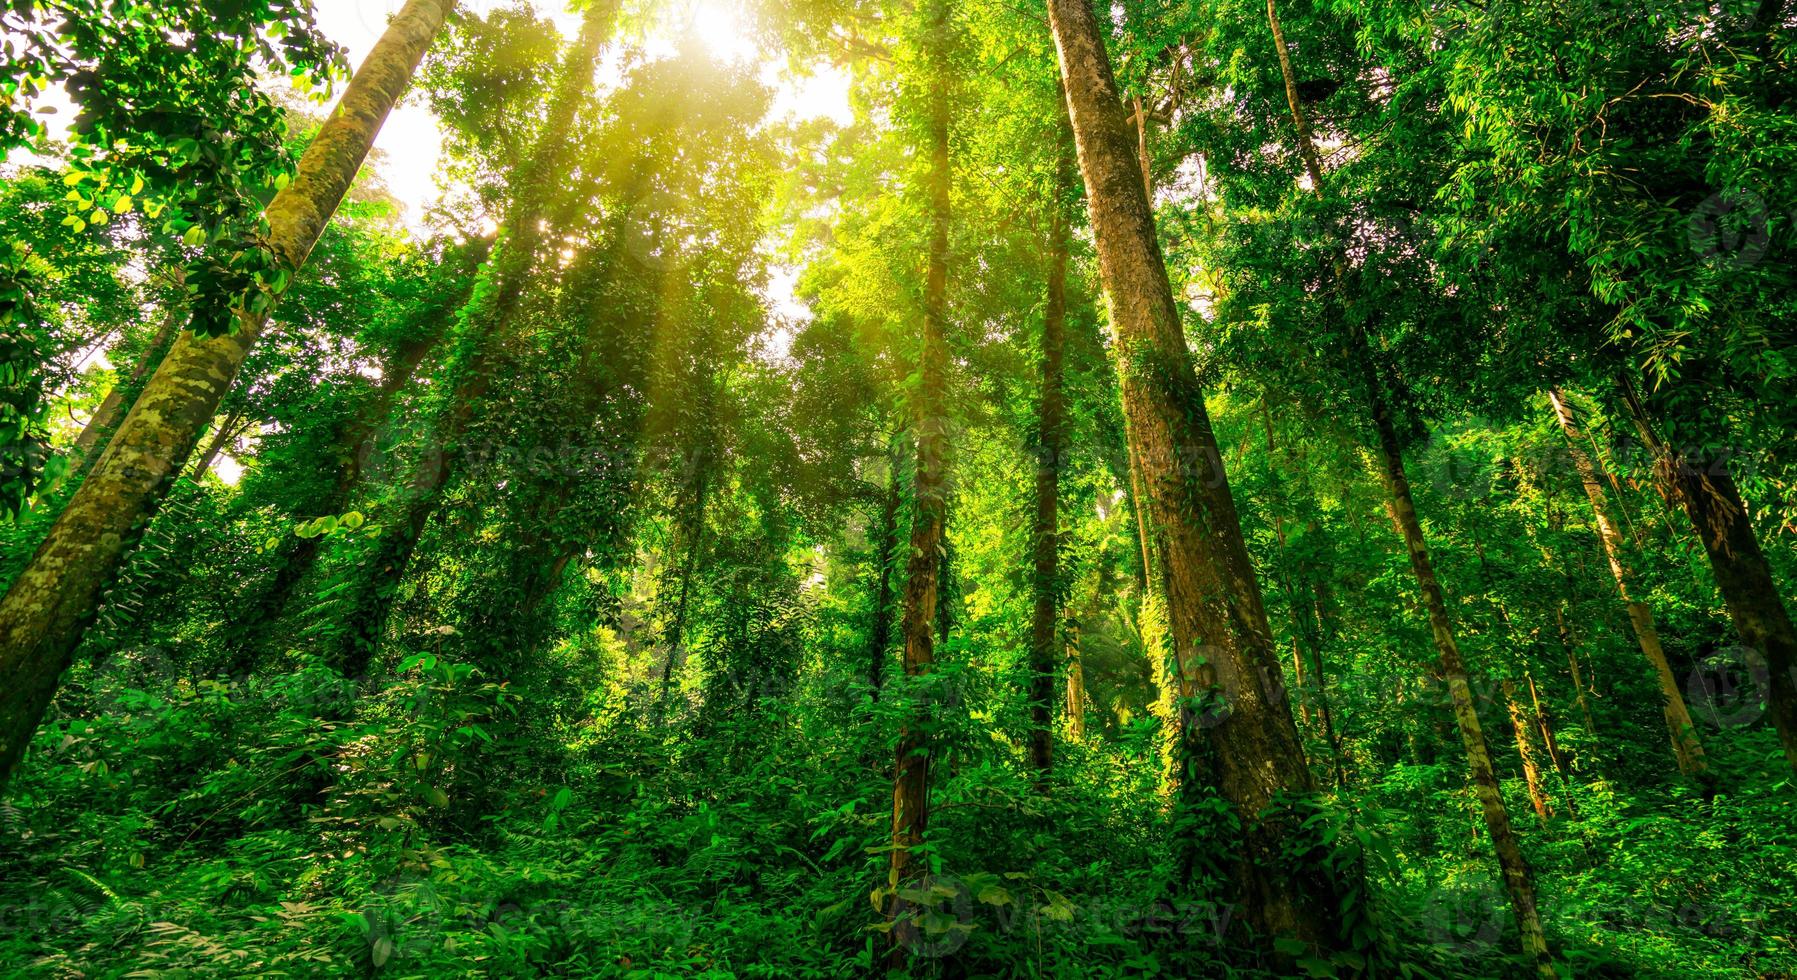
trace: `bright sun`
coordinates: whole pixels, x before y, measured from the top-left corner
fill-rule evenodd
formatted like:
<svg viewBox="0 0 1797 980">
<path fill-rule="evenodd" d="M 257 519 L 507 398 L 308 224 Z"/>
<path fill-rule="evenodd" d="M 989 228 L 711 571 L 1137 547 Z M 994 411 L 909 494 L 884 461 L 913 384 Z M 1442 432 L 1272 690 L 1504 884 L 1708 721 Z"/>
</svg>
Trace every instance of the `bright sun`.
<svg viewBox="0 0 1797 980">
<path fill-rule="evenodd" d="M 717 59 L 736 62 L 758 60 L 759 48 L 748 27 L 748 21 L 739 3 L 734 0 L 689 0 L 689 2 L 671 4 L 669 9 L 670 27 L 676 35 L 691 31 Z"/>
</svg>

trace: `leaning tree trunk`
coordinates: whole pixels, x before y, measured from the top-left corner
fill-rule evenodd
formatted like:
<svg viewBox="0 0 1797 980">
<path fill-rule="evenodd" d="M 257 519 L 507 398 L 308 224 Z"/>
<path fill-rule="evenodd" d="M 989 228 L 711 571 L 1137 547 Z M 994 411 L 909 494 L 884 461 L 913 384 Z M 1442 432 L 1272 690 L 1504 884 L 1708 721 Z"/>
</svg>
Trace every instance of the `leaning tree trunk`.
<svg viewBox="0 0 1797 980">
<path fill-rule="evenodd" d="M 1556 977 L 1539 916 L 1535 882 L 1511 823 L 1493 768 L 1489 746 L 1478 717 L 1466 666 L 1458 647 L 1445 599 L 1431 560 L 1429 548 L 1416 511 L 1394 427 L 1363 337 L 1355 354 L 1365 363 L 1366 382 L 1395 520 L 1405 541 L 1417 586 L 1422 595 L 1457 724 L 1468 760 L 1475 794 L 1480 803 L 1516 919 L 1523 948 L 1543 978 Z"/>
<path fill-rule="evenodd" d="M 1502 688 L 1529 797 L 1539 820 L 1545 824 L 1552 816 L 1552 808 L 1544 789 L 1539 764 L 1536 758 L 1531 719 L 1517 700 L 1514 682 L 1506 679 L 1502 684 Z"/>
<path fill-rule="evenodd" d="M 1593 511 L 1595 524 L 1619 595 L 1627 610 L 1631 626 L 1643 655 L 1654 672 L 1661 692 L 1663 712 L 1679 771 L 1689 776 L 1702 776 L 1707 770 L 1706 757 L 1679 684 L 1669 664 L 1657 633 L 1654 614 L 1650 606 L 1632 595 L 1632 572 L 1626 563 L 1621 535 L 1609 515 L 1605 494 L 1596 463 L 1582 448 L 1580 432 L 1572 409 L 1558 389 L 1551 389 L 1549 394 L 1554 413 L 1567 440 L 1568 450 Z"/>
<path fill-rule="evenodd" d="M 1033 531 L 1032 624 L 1030 649 L 1032 677 L 1031 698 L 1031 759 L 1041 781 L 1052 768 L 1057 626 L 1059 618 L 1059 487 L 1066 432 L 1063 359 L 1065 346 L 1066 280 L 1069 251 L 1069 233 L 1061 202 L 1071 181 L 1070 166 L 1062 165 L 1057 185 L 1061 191 L 1052 202 L 1047 295 L 1042 340 L 1043 377 L 1037 424 L 1036 512 Z"/>
<path fill-rule="evenodd" d="M 1489 746 L 1476 711 L 1470 683 L 1412 497 L 1395 428 L 1367 337 L 1358 327 L 1350 327 L 1350 356 L 1360 367 L 1370 411 L 1380 445 L 1380 458 L 1390 493 L 1391 514 L 1406 544 L 1416 582 L 1428 614 L 1442 670 L 1470 767 L 1472 779 L 1498 859 L 1525 952 L 1539 975 L 1550 980 L 1556 976 L 1539 915 L 1535 882 L 1510 821 L 1492 765 Z M 1289 52 L 1277 12 L 1276 0 L 1267 0 L 1267 14 L 1297 139 L 1300 156 L 1314 193 L 1322 199 L 1325 186 L 1321 162 L 1298 90 Z M 1333 284 L 1338 293 L 1344 286 L 1339 257 Z"/>
<path fill-rule="evenodd" d="M 1265 611 L 1167 275 L 1152 213 L 1096 14 L 1085 0 L 1049 0 L 1048 5 L 1096 237 L 1100 269 L 1116 331 L 1123 402 L 1160 549 L 1160 568 L 1183 703 L 1210 702 L 1203 710 L 1182 711 L 1181 747 L 1187 768 L 1181 793 L 1191 805 L 1212 786 L 1231 804 L 1242 827 L 1233 862 L 1234 885 L 1249 926 L 1262 937 L 1291 936 L 1319 944 L 1334 942 L 1339 904 L 1330 880 L 1316 867 L 1295 867 L 1282 854 L 1293 827 L 1270 812 L 1276 796 L 1314 791 L 1291 712 Z"/>
<path fill-rule="evenodd" d="M 1731 622 L 1746 647 L 1763 658 L 1768 683 L 1767 706 L 1790 766 L 1797 771 L 1797 635 L 1725 456 L 1705 452 L 1677 453 L 1659 438 L 1648 411 L 1627 376 L 1620 378 L 1620 387 L 1641 437 L 1654 454 L 1658 471 L 1689 518 L 1709 560 Z"/>
<path fill-rule="evenodd" d="M 616 0 L 597 0 L 587 8 L 579 36 L 565 58 L 531 157 L 521 163 L 513 177 L 509 209 L 484 282 L 462 312 L 464 327 L 446 369 L 447 402 L 439 406 L 426 451 L 397 495 L 396 514 L 387 521 L 367 569 L 341 606 L 350 624 L 337 650 L 338 666 L 347 677 L 363 674 L 378 652 L 391 611 L 423 532 L 443 502 L 443 497 L 466 452 L 465 437 L 475 422 L 491 385 L 494 363 L 509 336 L 546 231 L 556 234 L 572 219 L 568 208 L 552 209 L 549 202 L 567 180 L 577 113 L 594 88 L 594 67 L 611 32 L 618 5 Z"/>
<path fill-rule="evenodd" d="M 381 380 L 355 414 L 337 433 L 337 476 L 323 498 L 316 500 L 302 518 L 339 515 L 348 507 L 380 440 L 382 426 L 391 414 L 396 400 L 411 382 L 427 357 L 448 332 L 456 310 L 464 304 L 492 242 L 487 238 L 474 245 L 464 258 L 469 267 L 456 280 L 453 300 L 424 312 L 425 332 L 399 347 L 383 366 Z M 267 643 L 271 626 L 290 617 L 310 596 L 299 589 L 321 552 L 324 536 L 301 537 L 286 535 L 275 558 L 280 564 L 268 581 L 240 601 L 241 616 L 225 641 L 231 674 L 240 677 L 250 674 Z"/>
<path fill-rule="evenodd" d="M 228 415 L 221 421 L 212 439 L 201 454 L 198 462 L 189 478 L 196 484 L 201 482 L 227 448 L 234 448 L 237 440 L 244 433 L 242 414 L 239 410 Z"/>
<path fill-rule="evenodd" d="M 951 175 L 949 135 L 950 114 L 948 49 L 951 11 L 946 0 L 932 0 L 928 68 L 932 74 L 927 99 L 930 170 L 927 189 L 930 230 L 924 298 L 924 324 L 917 399 L 917 458 L 914 479 L 914 515 L 902 618 L 903 668 L 907 676 L 927 675 L 933 670 L 939 580 L 946 541 L 947 489 L 946 347 Z M 915 912 L 899 895 L 905 884 L 920 874 L 910 851 L 922 841 L 929 814 L 930 748 L 924 731 L 931 708 L 927 702 L 917 705 L 914 718 L 903 727 L 897 748 L 892 811 L 888 917 L 894 922 Z M 894 927 L 891 959 L 895 966 L 903 962 L 902 930 Z"/>
<path fill-rule="evenodd" d="M 71 447 L 68 474 L 64 479 L 84 473 L 96 457 L 95 449 L 113 433 L 128 407 L 127 398 L 134 400 L 145 377 L 161 363 L 179 331 L 181 308 L 177 305 L 169 310 L 163 323 L 126 378 L 113 385 Z"/>
<path fill-rule="evenodd" d="M 0 693 L 0 785 L 9 778 L 48 705 L 101 592 L 186 461 L 266 323 L 266 314 L 239 310 L 235 334 L 211 339 L 183 334 L 140 395 L 107 448 L 0 604 L 0 673 L 7 681 Z M 407 86 L 452 4 L 443 0 L 408 0 L 349 84 L 337 108 L 303 156 L 293 182 L 268 205 L 266 243 L 286 271 L 299 271 L 357 174 L 382 124 Z"/>
</svg>

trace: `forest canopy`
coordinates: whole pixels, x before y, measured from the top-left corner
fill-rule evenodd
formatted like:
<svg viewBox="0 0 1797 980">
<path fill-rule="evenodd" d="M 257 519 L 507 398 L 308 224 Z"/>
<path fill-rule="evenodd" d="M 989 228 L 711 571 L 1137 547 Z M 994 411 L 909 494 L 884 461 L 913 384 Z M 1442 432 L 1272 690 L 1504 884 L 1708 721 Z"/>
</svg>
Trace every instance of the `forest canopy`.
<svg viewBox="0 0 1797 980">
<path fill-rule="evenodd" d="M 26 976 L 1793 977 L 1797 964 L 1797 15 L 1790 0 L 1264 0 L 195 0 L 16 0 L 0 11 L 0 974 Z"/>
</svg>

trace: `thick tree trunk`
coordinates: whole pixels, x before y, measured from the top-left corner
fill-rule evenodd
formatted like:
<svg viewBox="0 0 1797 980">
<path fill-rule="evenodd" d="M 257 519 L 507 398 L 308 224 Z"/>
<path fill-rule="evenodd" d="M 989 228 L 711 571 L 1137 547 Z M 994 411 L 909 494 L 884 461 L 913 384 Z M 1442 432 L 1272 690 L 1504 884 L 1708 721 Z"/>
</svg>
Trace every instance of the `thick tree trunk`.
<svg viewBox="0 0 1797 980">
<path fill-rule="evenodd" d="M 445 372 L 450 399 L 439 407 L 427 449 L 399 495 L 395 517 L 382 522 L 386 529 L 365 574 L 342 607 L 350 627 L 341 640 L 336 659 L 347 676 L 361 675 L 378 653 L 392 609 L 422 534 L 443 502 L 443 496 L 466 453 L 465 437 L 479 414 L 492 381 L 493 363 L 508 337 L 546 232 L 557 233 L 572 218 L 567 209 L 550 207 L 570 165 L 576 116 L 592 91 L 596 63 L 612 30 L 617 0 L 597 0 L 587 8 L 578 38 L 566 55 L 531 157 L 521 163 L 511 182 L 511 204 L 488 270 L 487 289 L 478 288 L 462 316 L 465 326 Z"/>
<path fill-rule="evenodd" d="M 1243 828 L 1235 863 L 1235 885 L 1249 925 L 1262 937 L 1286 935 L 1321 944 L 1335 941 L 1336 895 L 1319 869 L 1291 868 L 1281 853 L 1290 828 L 1267 814 L 1274 796 L 1313 790 L 1288 701 L 1260 594 L 1167 276 L 1151 211 L 1095 12 L 1085 0 L 1049 0 L 1048 4 L 1093 221 L 1101 272 L 1116 333 L 1123 400 L 1157 536 L 1165 545 L 1159 557 L 1183 701 L 1203 709 L 1183 711 L 1184 796 L 1195 804 L 1212 785 L 1232 804 Z"/>
<path fill-rule="evenodd" d="M 1703 452 L 1677 453 L 1659 439 L 1652 418 L 1627 376 L 1620 381 L 1625 400 L 1641 436 L 1654 453 L 1658 470 L 1689 518 L 1709 560 L 1730 619 L 1749 654 L 1747 669 L 1756 674 L 1764 670 L 1767 689 L 1767 706 L 1790 766 L 1797 772 L 1797 634 L 1724 454 Z M 1754 656 L 1763 658 L 1763 663 L 1753 663 Z"/>
<path fill-rule="evenodd" d="M 52 527 L 46 539 L 0 604 L 0 675 L 8 679 L 0 695 L 0 782 L 10 777 L 47 706 L 100 593 L 194 447 L 265 324 L 266 314 L 239 313 L 236 334 L 207 340 L 183 333 L 149 382 L 88 477 Z M 350 83 L 336 110 L 303 156 L 295 178 L 267 207 L 268 244 L 286 270 L 299 271 L 354 179 L 378 132 L 442 24 L 449 5 L 445 0 L 408 0 Z"/>
<path fill-rule="evenodd" d="M 924 298 L 923 336 L 916 407 L 917 459 L 914 480 L 915 511 L 902 618 L 903 668 L 907 676 L 927 675 L 933 670 L 939 579 L 943 563 L 948 496 L 946 395 L 948 302 L 947 287 L 951 193 L 949 74 L 950 9 L 946 0 L 932 0 L 929 29 L 928 147 L 931 163 L 927 189 L 930 230 Z M 934 709 L 924 702 L 916 707 L 917 717 L 905 725 L 898 742 L 892 807 L 889 917 L 895 920 L 911 911 L 897 892 L 921 872 L 912 860 L 912 849 L 921 842 L 929 821 L 930 751 L 923 724 Z M 901 929 L 892 930 L 894 963 L 902 961 Z"/>
<path fill-rule="evenodd" d="M 170 310 L 162 325 L 126 379 L 114 384 L 102 401 L 71 447 L 68 473 L 72 476 L 84 473 L 94 460 L 96 447 L 113 433 L 128 407 L 126 400 L 128 396 L 134 399 L 144 378 L 159 365 L 165 357 L 180 329 L 182 310 L 177 307 Z"/>
<path fill-rule="evenodd" d="M 1057 651 L 1056 629 L 1059 618 L 1059 483 L 1066 432 L 1063 367 L 1065 341 L 1066 281 L 1069 245 L 1067 223 L 1061 213 L 1061 200 L 1071 179 L 1068 167 L 1062 167 L 1061 193 L 1053 203 L 1047 293 L 1042 342 L 1043 377 L 1037 424 L 1036 512 L 1033 533 L 1033 607 L 1031 640 L 1032 712 L 1031 759 L 1041 778 L 1052 768 L 1053 742 L 1052 725 Z"/>
<path fill-rule="evenodd" d="M 1679 771 L 1690 776 L 1702 776 L 1707 770 L 1707 760 L 1678 681 L 1669 664 L 1660 641 L 1652 608 L 1632 595 L 1632 570 L 1627 566 L 1622 537 L 1610 517 L 1596 461 L 1584 452 L 1576 416 L 1558 388 L 1549 392 L 1554 413 L 1567 442 L 1567 447 L 1592 509 L 1597 533 L 1607 558 L 1617 590 L 1627 610 L 1631 626 L 1639 646 L 1657 680 L 1660 689 L 1664 716 Z"/>
</svg>

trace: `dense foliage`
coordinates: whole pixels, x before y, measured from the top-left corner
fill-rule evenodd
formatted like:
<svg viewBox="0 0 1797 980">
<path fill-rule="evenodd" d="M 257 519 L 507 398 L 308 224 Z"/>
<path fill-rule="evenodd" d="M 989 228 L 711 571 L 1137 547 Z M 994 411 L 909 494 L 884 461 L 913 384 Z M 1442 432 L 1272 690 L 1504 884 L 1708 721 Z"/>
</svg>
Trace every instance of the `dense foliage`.
<svg viewBox="0 0 1797 980">
<path fill-rule="evenodd" d="M 1091 17 L 1103 65 L 1081 60 L 1082 1 L 805 0 L 547 7 L 412 0 L 354 83 L 307 0 L 143 4 L 37 0 L 0 6 L 0 175 L 0 585 L 0 974 L 27 976 L 1001 976 L 1787 977 L 1797 973 L 1797 400 L 1796 10 L 1778 0 L 1651 4 L 1122 0 Z M 417 178 L 355 152 L 323 101 L 403 78 L 442 127 L 441 199 L 410 215 L 386 185 Z M 848 86 L 843 119 L 791 107 L 820 78 Z M 405 25 L 442 26 L 421 65 L 396 56 Z M 148 460 L 165 468 L 134 498 L 101 495 Z M 297 248 L 289 226 L 310 208 L 329 221 Z M 41 121 L 64 94 L 79 114 L 67 131 Z M 185 423 L 160 392 L 211 399 Z M 352 189 L 341 202 L 315 189 L 332 168 Z M 1178 320 L 1153 335 L 1143 308 Z M 110 504 L 124 533 L 91 523 Z"/>
</svg>

